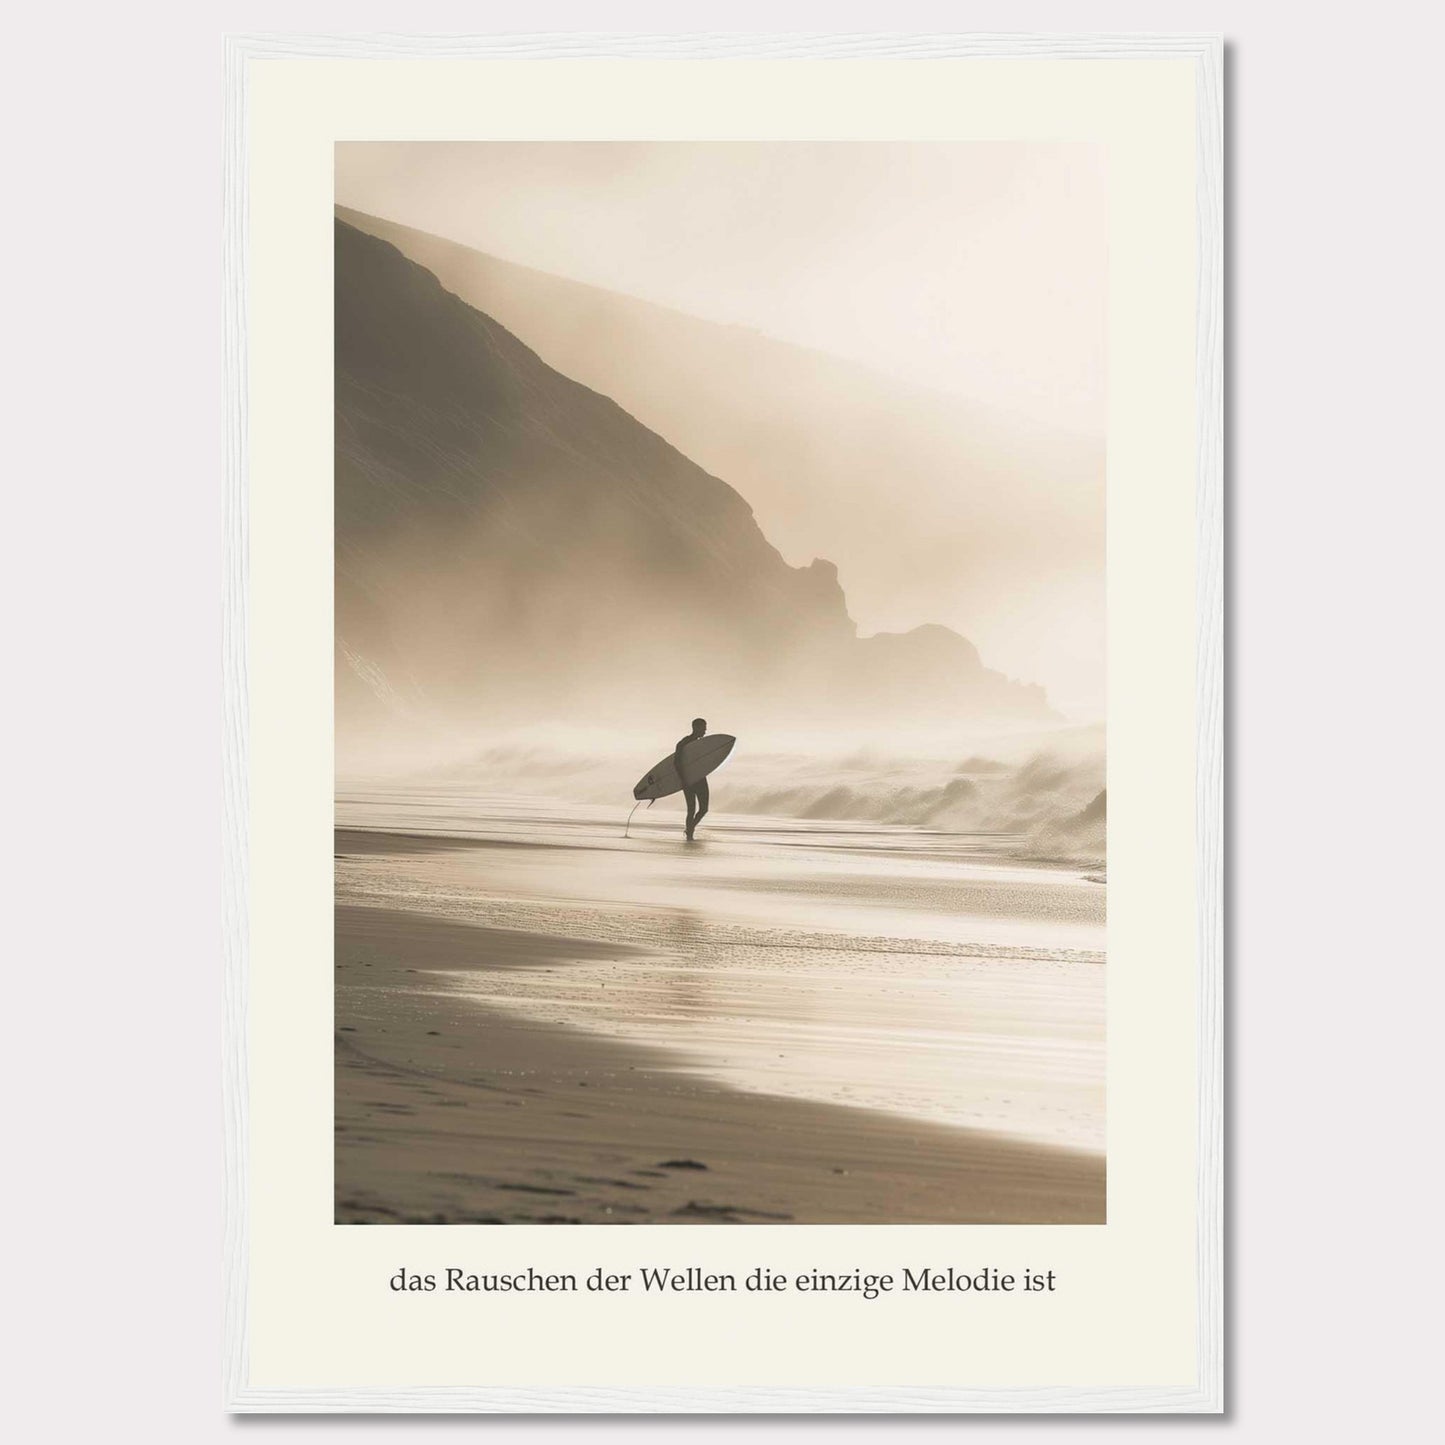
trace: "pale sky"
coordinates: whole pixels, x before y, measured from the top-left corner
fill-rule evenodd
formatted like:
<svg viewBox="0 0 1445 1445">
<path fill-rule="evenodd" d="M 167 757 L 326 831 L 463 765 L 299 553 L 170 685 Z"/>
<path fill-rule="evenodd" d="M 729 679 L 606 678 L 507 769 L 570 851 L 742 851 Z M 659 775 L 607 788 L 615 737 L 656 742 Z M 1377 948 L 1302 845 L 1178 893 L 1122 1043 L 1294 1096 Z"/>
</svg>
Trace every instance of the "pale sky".
<svg viewBox="0 0 1445 1445">
<path fill-rule="evenodd" d="M 337 145 L 336 199 L 341 204 L 439 235 L 514 262 L 645 299 L 704 318 L 750 327 L 1049 426 L 1101 436 L 1104 424 L 1103 343 L 1107 253 L 1105 160 L 1102 149 L 1078 144 L 854 144 L 368 143 Z"/>
</svg>

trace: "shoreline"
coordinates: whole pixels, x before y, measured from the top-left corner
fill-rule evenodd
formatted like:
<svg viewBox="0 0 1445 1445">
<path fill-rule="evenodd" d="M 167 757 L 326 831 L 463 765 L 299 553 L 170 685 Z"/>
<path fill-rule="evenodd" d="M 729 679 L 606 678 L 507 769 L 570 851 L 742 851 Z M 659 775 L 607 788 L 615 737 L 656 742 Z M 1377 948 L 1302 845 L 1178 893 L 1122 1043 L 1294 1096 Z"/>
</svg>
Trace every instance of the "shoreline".
<svg viewBox="0 0 1445 1445">
<path fill-rule="evenodd" d="M 646 948 L 458 921 L 398 908 L 344 903 L 336 907 L 336 1167 L 335 1220 L 346 1223 L 1104 1223 L 1104 1156 L 870 1109 L 742 1091 L 690 1072 L 671 1052 L 526 1017 L 456 993 L 451 975 L 648 957 Z M 466 839 L 415 840 L 422 851 L 466 848 Z M 398 837 L 376 834 L 376 851 L 394 851 Z"/>
</svg>

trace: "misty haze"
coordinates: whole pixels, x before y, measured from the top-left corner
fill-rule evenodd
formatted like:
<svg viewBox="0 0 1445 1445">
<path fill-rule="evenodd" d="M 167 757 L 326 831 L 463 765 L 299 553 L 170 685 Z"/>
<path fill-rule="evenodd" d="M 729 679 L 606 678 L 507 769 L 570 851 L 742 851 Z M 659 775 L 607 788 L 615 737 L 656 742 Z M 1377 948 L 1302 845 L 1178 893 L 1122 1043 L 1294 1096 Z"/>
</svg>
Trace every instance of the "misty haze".
<svg viewBox="0 0 1445 1445">
<path fill-rule="evenodd" d="M 1106 210 L 1100 157 L 1083 146 L 338 145 L 335 246 L 337 1220 L 343 1222 L 1102 1222 L 1104 1206 L 1104 311 Z"/>
</svg>

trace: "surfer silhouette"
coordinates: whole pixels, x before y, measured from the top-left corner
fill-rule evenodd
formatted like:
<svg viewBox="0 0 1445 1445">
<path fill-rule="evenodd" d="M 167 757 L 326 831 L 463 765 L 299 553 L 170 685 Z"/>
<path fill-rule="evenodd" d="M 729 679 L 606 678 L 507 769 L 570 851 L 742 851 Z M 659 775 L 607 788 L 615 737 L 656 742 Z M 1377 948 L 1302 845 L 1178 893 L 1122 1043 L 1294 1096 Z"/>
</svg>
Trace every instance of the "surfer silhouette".
<svg viewBox="0 0 1445 1445">
<path fill-rule="evenodd" d="M 709 805 L 709 788 L 705 776 L 690 784 L 686 781 L 683 767 L 682 750 L 688 744 L 705 736 L 707 724 L 704 718 L 694 718 L 691 733 L 678 741 L 673 756 L 679 779 L 683 779 L 683 793 L 687 805 L 686 828 L 686 839 L 693 840 L 695 827 L 707 813 Z"/>
</svg>

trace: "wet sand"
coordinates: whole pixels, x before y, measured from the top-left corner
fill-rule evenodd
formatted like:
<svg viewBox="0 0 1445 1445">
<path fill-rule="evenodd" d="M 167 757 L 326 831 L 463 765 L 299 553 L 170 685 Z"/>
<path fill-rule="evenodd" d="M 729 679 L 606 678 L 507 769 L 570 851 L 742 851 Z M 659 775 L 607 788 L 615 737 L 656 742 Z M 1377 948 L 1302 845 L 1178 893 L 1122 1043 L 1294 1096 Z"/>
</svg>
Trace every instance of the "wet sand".
<svg viewBox="0 0 1445 1445">
<path fill-rule="evenodd" d="M 337 841 L 336 1026 L 336 1217 L 340 1222 L 813 1223 L 1102 1222 L 1102 948 L 1102 889 L 967 852 L 968 843 L 909 836 L 858 836 L 723 822 L 704 849 L 686 850 L 663 822 L 624 841 L 612 818 L 474 800 L 367 795 L 340 799 Z"/>
</svg>

